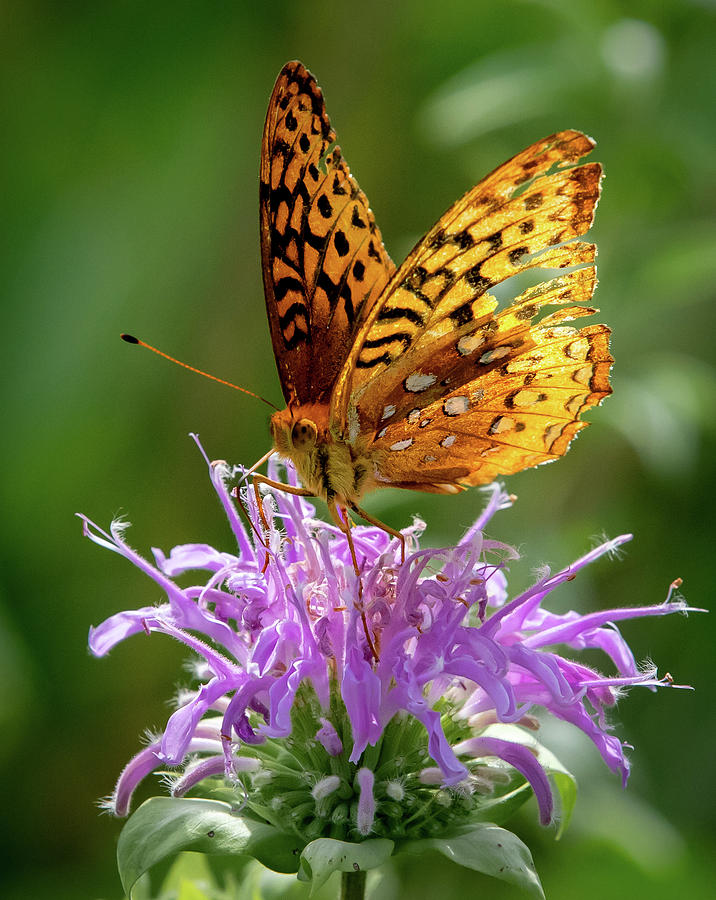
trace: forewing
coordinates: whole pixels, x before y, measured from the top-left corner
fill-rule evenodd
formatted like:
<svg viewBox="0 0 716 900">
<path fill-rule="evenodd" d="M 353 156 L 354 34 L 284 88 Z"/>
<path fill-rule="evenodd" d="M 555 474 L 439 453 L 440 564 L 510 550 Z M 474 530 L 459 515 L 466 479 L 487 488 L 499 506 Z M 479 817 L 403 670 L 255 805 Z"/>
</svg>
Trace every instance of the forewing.
<svg viewBox="0 0 716 900">
<path fill-rule="evenodd" d="M 260 179 L 260 226 L 264 287 L 274 352 L 286 402 L 325 402 L 347 356 L 359 325 L 382 292 L 395 268 L 385 250 L 366 197 L 344 163 L 325 109 L 322 93 L 312 75 L 299 62 L 290 62 L 280 72 L 268 108 L 262 144 Z"/>
</svg>

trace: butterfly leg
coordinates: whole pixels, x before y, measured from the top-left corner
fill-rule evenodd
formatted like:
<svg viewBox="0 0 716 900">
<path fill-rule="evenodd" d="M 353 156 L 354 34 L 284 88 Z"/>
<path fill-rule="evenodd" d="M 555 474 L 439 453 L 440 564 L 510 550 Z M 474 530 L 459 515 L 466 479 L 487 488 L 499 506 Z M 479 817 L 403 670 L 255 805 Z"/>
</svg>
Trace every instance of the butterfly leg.
<svg viewBox="0 0 716 900">
<path fill-rule="evenodd" d="M 248 526 L 249 530 L 253 532 L 257 540 L 262 546 L 267 547 L 264 538 L 251 517 L 247 506 L 242 499 L 238 483 L 231 489 L 230 494 L 236 502 L 240 514 L 243 518 Z M 215 460 L 210 463 L 213 471 L 219 466 L 224 466 L 227 464 L 222 460 Z M 260 460 L 256 465 L 260 464 L 264 460 Z"/>
<path fill-rule="evenodd" d="M 261 545 L 267 547 L 264 537 L 259 530 L 250 515 L 247 507 L 241 498 L 238 488 L 234 488 L 232 491 L 232 495 L 238 505 L 241 514 Z"/>
<path fill-rule="evenodd" d="M 357 558 L 351 532 L 351 528 L 352 524 L 345 506 L 334 503 L 329 503 L 329 509 L 331 516 L 338 527 L 345 535 L 347 539 L 350 551 L 355 574 L 360 578 L 360 570 L 358 566 Z M 359 584 L 359 592 L 362 597 L 362 583 Z"/>
<path fill-rule="evenodd" d="M 265 484 L 277 490 L 298 496 L 311 497 L 315 496 L 312 492 L 306 489 L 284 484 L 259 474 L 254 474 L 252 481 L 258 511 L 261 522 L 267 534 L 269 531 L 269 525 L 264 512 L 259 489 L 259 484 Z M 267 551 L 262 572 L 265 572 L 269 564 L 269 554 L 267 549 Z"/>
<path fill-rule="evenodd" d="M 377 527 L 394 537 L 400 542 L 401 552 L 401 565 L 405 560 L 405 537 L 401 532 L 394 529 L 369 514 L 355 503 L 350 503 L 350 508 L 364 520 Z"/>
<path fill-rule="evenodd" d="M 379 659 L 377 651 L 370 632 L 363 604 L 363 585 L 351 531 L 351 523 L 346 506 L 334 503 L 329 503 L 329 509 L 331 516 L 338 527 L 345 535 L 347 540 L 355 573 L 358 580 L 359 606 L 362 623 L 369 649 L 375 660 Z"/>
</svg>

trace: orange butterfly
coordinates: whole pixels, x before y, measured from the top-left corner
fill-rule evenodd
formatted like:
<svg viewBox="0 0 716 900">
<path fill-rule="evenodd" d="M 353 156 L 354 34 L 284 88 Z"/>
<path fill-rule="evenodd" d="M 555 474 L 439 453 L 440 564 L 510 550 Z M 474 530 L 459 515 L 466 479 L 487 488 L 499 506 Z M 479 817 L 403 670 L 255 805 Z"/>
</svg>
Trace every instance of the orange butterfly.
<svg viewBox="0 0 716 900">
<path fill-rule="evenodd" d="M 359 501 L 367 491 L 387 486 L 448 494 L 560 457 L 584 423 L 579 416 L 610 393 L 608 327 L 599 324 L 577 329 L 565 323 L 597 311 L 585 305 L 595 288 L 594 245 L 575 240 L 590 227 L 599 196 L 602 171 L 598 163 L 575 165 L 595 144 L 577 131 L 564 131 L 542 139 L 501 166 L 458 200 L 419 242 L 398 270 L 387 254 L 367 200 L 341 156 L 317 82 L 300 62 L 290 62 L 280 72 L 270 100 L 262 142 L 260 178 L 261 249 L 266 302 L 274 351 L 287 407 L 271 416 L 273 450 L 294 463 L 303 488 L 291 488 L 257 475 L 256 480 L 295 493 L 321 497 L 352 545 L 348 509 L 403 540 L 401 536 L 360 509 Z M 491 289 L 517 274 L 541 269 L 566 270 L 524 290 L 501 311 Z M 539 318 L 545 306 L 560 307 Z"/>
</svg>

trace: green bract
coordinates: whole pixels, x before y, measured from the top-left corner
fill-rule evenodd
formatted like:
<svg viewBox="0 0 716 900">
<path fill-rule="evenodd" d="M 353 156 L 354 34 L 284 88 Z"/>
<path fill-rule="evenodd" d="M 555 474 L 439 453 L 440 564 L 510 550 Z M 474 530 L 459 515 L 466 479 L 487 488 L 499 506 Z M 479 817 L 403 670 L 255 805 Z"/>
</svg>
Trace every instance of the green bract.
<svg viewBox="0 0 716 900">
<path fill-rule="evenodd" d="M 144 803 L 128 821 L 120 837 L 118 848 L 118 865 L 124 889 L 132 900 L 142 900 L 146 896 L 143 876 L 154 865 L 183 851 L 189 850 L 212 854 L 253 857 L 269 869 L 283 873 L 298 873 L 298 880 L 311 883 L 311 894 L 323 885 L 333 873 L 366 871 L 384 864 L 394 852 L 420 854 L 428 850 L 437 851 L 458 864 L 520 886 L 539 899 L 544 896 L 529 850 L 514 834 L 489 822 L 465 825 L 442 837 L 402 841 L 397 845 L 389 839 L 371 838 L 358 843 L 319 838 L 302 846 L 293 836 L 283 833 L 276 828 L 235 813 L 230 804 L 215 800 L 152 798 Z M 228 895 L 213 884 L 210 872 L 191 854 L 188 859 L 182 855 L 172 871 L 176 873 L 186 868 L 193 885 L 189 894 L 181 893 L 182 900 L 211 900 L 215 897 L 243 896 L 243 892 Z M 157 900 L 175 896 L 180 879 L 177 874 L 173 882 L 169 878 Z M 264 895 L 255 885 L 249 895 L 260 900 Z M 206 882 L 206 891 L 200 886 Z"/>
</svg>

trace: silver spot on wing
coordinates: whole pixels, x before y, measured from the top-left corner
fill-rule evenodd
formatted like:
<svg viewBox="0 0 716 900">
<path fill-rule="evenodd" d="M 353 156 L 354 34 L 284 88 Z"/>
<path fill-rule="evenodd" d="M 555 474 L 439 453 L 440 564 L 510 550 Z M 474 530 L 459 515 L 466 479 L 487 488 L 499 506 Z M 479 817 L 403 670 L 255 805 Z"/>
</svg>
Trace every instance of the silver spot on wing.
<svg viewBox="0 0 716 900">
<path fill-rule="evenodd" d="M 412 392 L 420 392 L 425 390 L 437 382 L 437 377 L 433 374 L 417 373 L 413 373 L 405 379 L 405 389 Z"/>
<path fill-rule="evenodd" d="M 457 416 L 467 411 L 469 407 L 469 399 L 465 396 L 455 396 L 445 400 L 443 404 L 443 411 L 446 416 Z"/>
</svg>

